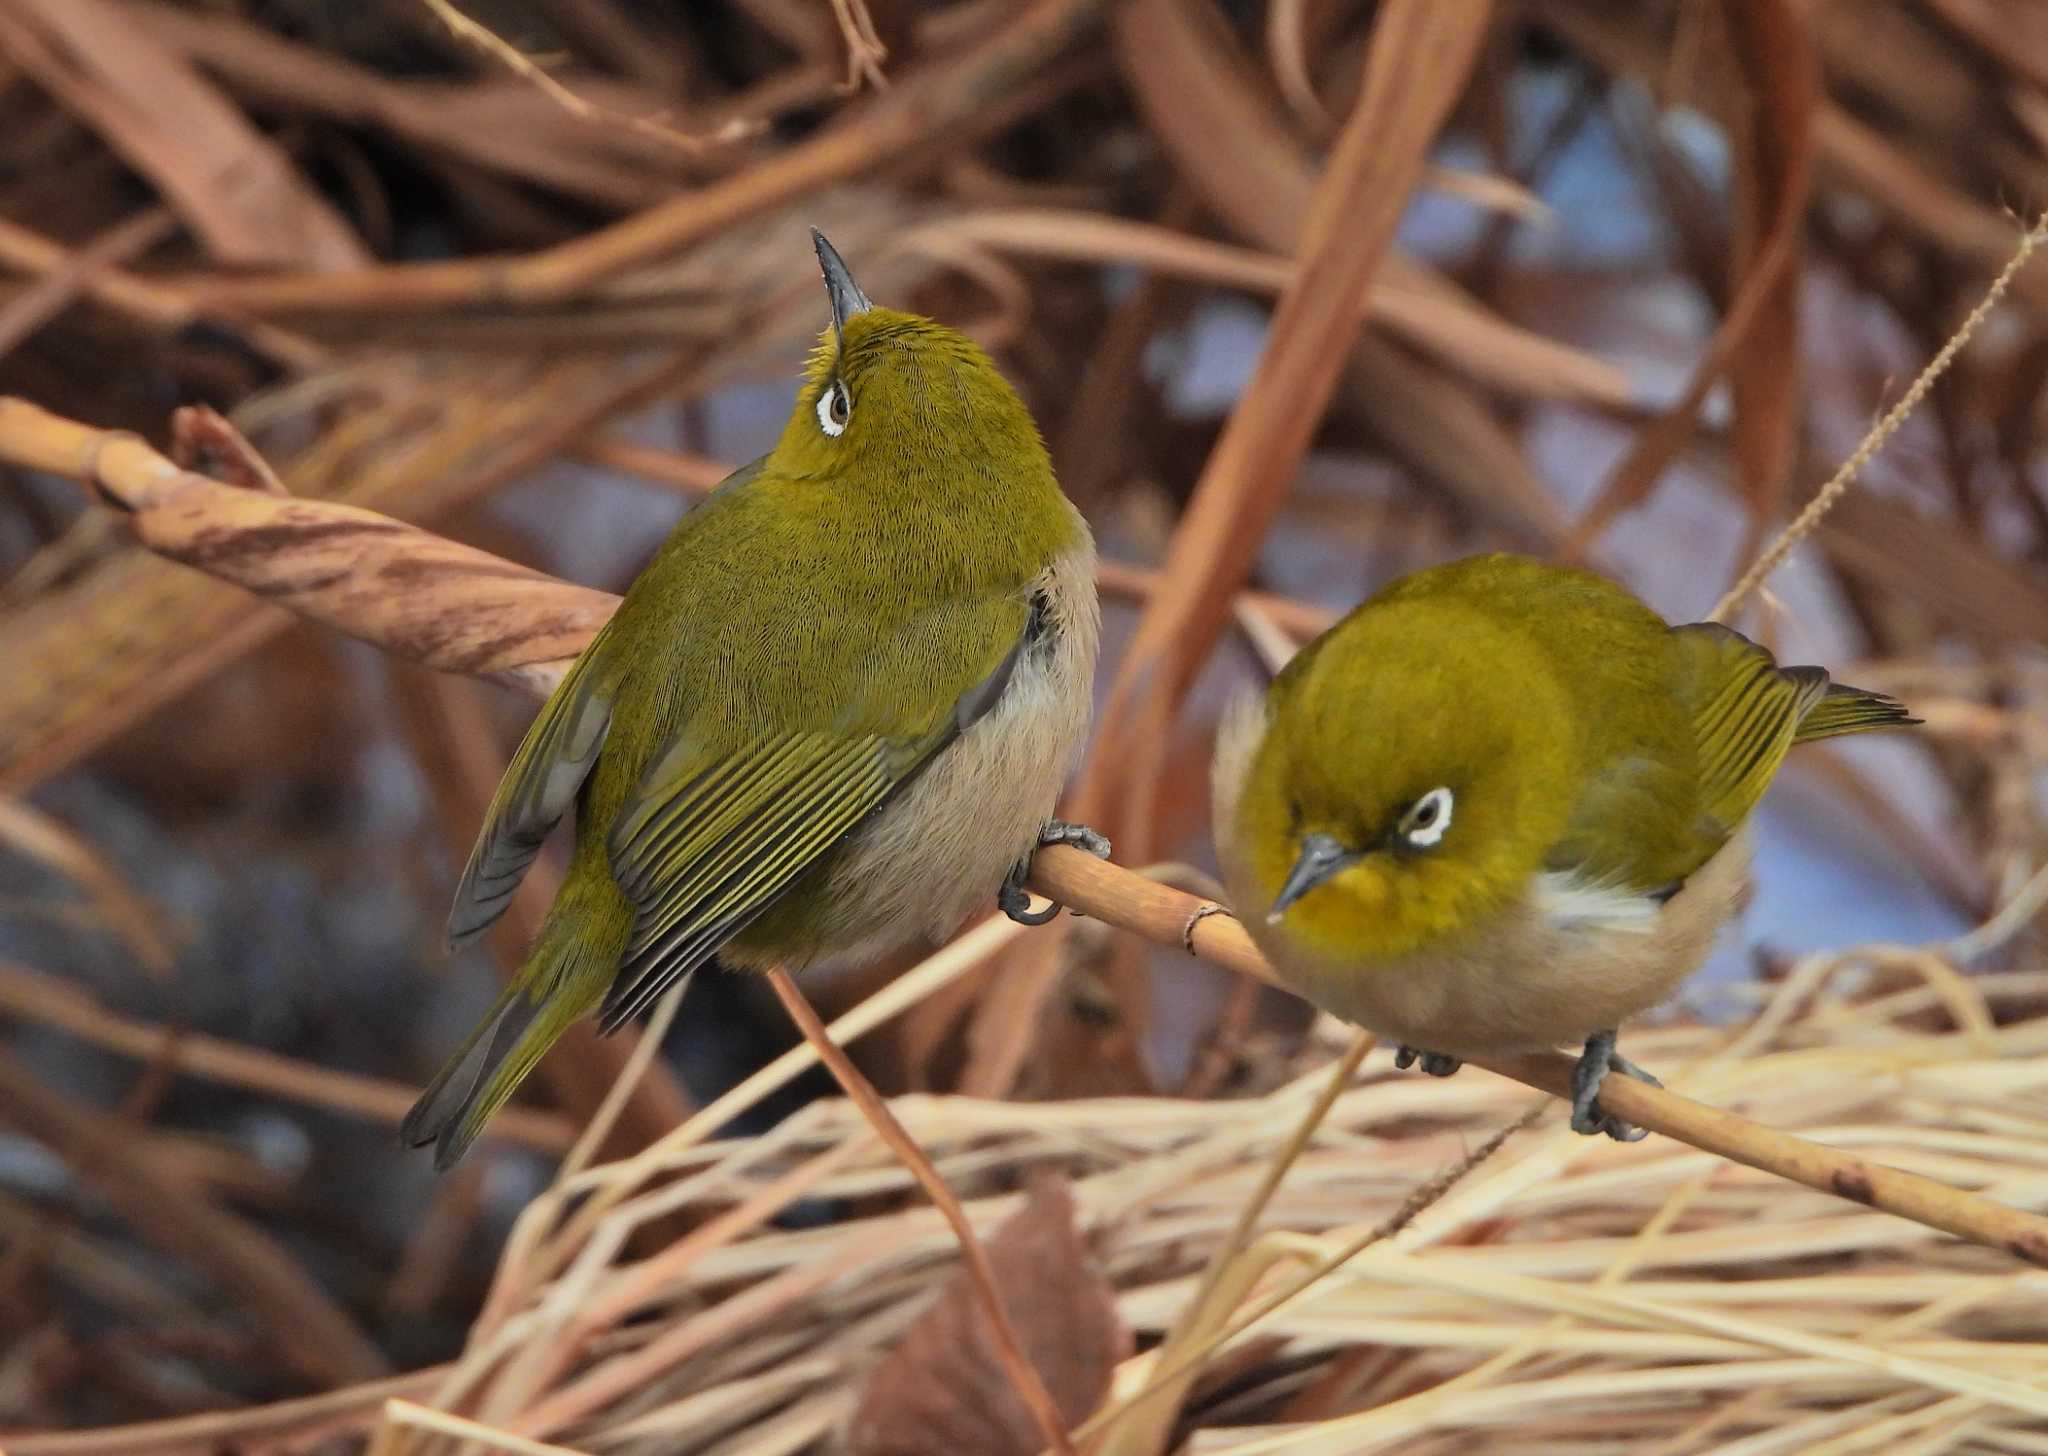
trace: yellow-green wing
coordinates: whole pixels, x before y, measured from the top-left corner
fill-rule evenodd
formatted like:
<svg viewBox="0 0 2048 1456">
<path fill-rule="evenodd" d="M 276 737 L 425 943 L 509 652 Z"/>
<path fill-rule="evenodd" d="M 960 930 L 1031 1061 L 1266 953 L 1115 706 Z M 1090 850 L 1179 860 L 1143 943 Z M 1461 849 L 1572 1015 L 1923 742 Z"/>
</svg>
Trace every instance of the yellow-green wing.
<svg viewBox="0 0 2048 1456">
<path fill-rule="evenodd" d="M 609 845 L 612 874 L 637 911 L 634 933 L 600 1014 L 601 1032 L 623 1025 L 765 911 L 785 888 L 998 700 L 1030 635 L 1029 626 L 1003 650 L 997 664 L 922 735 L 816 731 L 759 734 L 736 751 L 709 753 L 686 733 L 653 763 L 613 824 Z M 1023 616 L 1021 605 L 995 604 L 990 623 Z"/>
<path fill-rule="evenodd" d="M 1760 800 L 1790 747 L 1796 742 L 1912 723 L 1903 706 L 1882 695 L 1832 683 L 1824 669 L 1811 666 L 1780 667 L 1767 650 L 1720 624 L 1702 623 L 1672 629 L 1685 659 L 1691 711 L 1697 735 L 1703 811 L 1723 833 L 1732 833 Z"/>
<path fill-rule="evenodd" d="M 595 668 L 610 628 L 609 622 L 585 648 L 542 708 L 513 757 L 495 793 L 455 895 L 448 928 L 450 946 L 458 947 L 473 941 L 503 914 L 509 899 L 537 855 L 542 842 L 572 803 L 596 762 L 610 725 L 611 699 L 601 671 Z"/>
<path fill-rule="evenodd" d="M 1913 717 L 1904 705 L 1886 695 L 1831 681 L 1822 699 L 1811 708 L 1800 722 L 1794 741 L 1801 743 L 1868 730 L 1914 725 L 1922 721 Z"/>
<path fill-rule="evenodd" d="M 1826 691 L 1828 675 L 1817 667 L 1780 668 L 1767 651 L 1720 624 L 1702 623 L 1673 629 L 1685 658 L 1691 714 L 1697 738 L 1701 809 L 1723 835 L 1734 832 L 1762 797 L 1793 741 L 1800 721 Z"/>
</svg>

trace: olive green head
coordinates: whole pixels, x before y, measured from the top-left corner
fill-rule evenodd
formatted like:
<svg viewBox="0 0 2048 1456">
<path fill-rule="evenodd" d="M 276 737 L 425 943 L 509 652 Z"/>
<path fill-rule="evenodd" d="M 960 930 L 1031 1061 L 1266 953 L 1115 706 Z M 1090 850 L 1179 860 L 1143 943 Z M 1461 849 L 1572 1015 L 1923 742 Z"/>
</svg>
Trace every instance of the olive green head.
<svg viewBox="0 0 2048 1456">
<path fill-rule="evenodd" d="M 906 504 L 953 505 L 974 501 L 1009 513 L 1034 510 L 1062 513 L 1047 453 L 1029 412 L 986 353 L 963 334 L 928 318 L 875 305 L 861 290 L 831 243 L 812 230 L 833 315 L 807 368 L 792 414 L 770 458 L 775 473 L 797 478 L 841 482 L 852 489 L 903 496 Z"/>
<path fill-rule="evenodd" d="M 1444 598 L 1369 601 L 1297 657 L 1269 691 L 1267 727 L 1238 800 L 1235 837 L 1259 899 L 1242 908 L 1313 953 L 1335 958 L 1380 959 L 1405 955 L 1480 923 L 1519 895 L 1563 830 L 1571 807 L 1575 736 L 1572 708 L 1550 673 L 1491 616 Z"/>
</svg>

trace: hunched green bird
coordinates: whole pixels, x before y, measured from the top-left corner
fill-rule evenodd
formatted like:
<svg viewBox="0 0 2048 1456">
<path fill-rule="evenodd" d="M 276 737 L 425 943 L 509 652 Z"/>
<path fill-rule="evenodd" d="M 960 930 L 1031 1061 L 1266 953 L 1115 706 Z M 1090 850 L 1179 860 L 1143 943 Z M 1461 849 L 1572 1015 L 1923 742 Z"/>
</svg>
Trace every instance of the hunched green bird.
<svg viewBox="0 0 2048 1456">
<path fill-rule="evenodd" d="M 1310 1001 L 1399 1044 L 1398 1063 L 1449 1076 L 1463 1059 L 1583 1044 L 1574 1075 L 1573 1127 L 1632 1141 L 1642 1133 L 1604 1112 L 1596 1097 L 1609 1068 L 1653 1080 L 1614 1051 L 1618 1024 L 1664 1000 L 1702 961 L 1748 888 L 1749 817 L 1793 744 L 1916 722 L 1890 697 L 1834 683 L 1820 667 L 1780 667 L 1765 649 L 1719 624 L 1670 626 L 1624 589 L 1587 573 L 1497 553 L 1421 571 L 1388 585 L 1299 652 L 1261 697 L 1248 694 L 1226 717 L 1213 764 L 1215 834 L 1227 888 L 1250 934 L 1284 979 Z"/>
<path fill-rule="evenodd" d="M 1036 923 L 1020 883 L 1036 843 L 1062 839 L 1107 854 L 1100 836 L 1050 817 L 1087 727 L 1099 625 L 1091 532 L 1059 487 L 1031 415 L 982 349 L 950 327 L 871 303 L 827 240 L 812 230 L 832 313 L 777 444 L 686 514 L 539 712 L 495 793 L 454 900 L 449 939 L 465 945 L 495 921 L 554 825 L 574 804 L 577 824 L 569 871 L 521 971 L 415 1104 L 401 1131 L 410 1146 L 434 1143 L 437 1167 L 452 1166 L 565 1028 L 592 1011 L 610 1033 L 712 958 L 741 969 L 857 961 L 924 935 L 945 936 L 990 895 L 1013 916 Z"/>
</svg>

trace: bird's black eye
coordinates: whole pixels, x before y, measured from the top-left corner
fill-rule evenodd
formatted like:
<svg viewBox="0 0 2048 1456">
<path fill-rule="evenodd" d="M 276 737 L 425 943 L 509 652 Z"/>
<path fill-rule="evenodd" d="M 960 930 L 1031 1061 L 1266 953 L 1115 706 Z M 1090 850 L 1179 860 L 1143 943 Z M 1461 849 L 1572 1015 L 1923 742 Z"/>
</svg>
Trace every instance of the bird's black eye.
<svg viewBox="0 0 2048 1456">
<path fill-rule="evenodd" d="M 850 397 L 841 381 L 835 379 L 830 382 L 819 396 L 816 408 L 819 425 L 828 436 L 836 437 L 843 432 L 850 418 L 851 406 Z"/>
<path fill-rule="evenodd" d="M 1398 836 L 1411 848 L 1428 848 L 1438 843 L 1450 826 L 1454 805 L 1454 796 L 1448 787 L 1439 786 L 1419 797 L 1403 814 L 1397 826 Z"/>
</svg>

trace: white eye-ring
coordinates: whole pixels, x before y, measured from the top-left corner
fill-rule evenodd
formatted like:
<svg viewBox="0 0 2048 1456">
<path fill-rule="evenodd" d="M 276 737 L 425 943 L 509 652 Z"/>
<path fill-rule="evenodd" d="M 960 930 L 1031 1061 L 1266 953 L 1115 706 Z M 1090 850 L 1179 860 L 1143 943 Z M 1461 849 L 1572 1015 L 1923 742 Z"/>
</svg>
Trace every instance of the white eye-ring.
<svg viewBox="0 0 2048 1456">
<path fill-rule="evenodd" d="M 851 402 L 843 384 L 835 378 L 819 396 L 815 407 L 819 426 L 828 436 L 837 437 L 843 433 L 850 418 Z"/>
<path fill-rule="evenodd" d="M 1454 798 L 1451 788 L 1439 786 L 1418 798 L 1402 816 L 1396 829 L 1400 837 L 1411 848 L 1428 848 L 1437 844 L 1448 829 L 1453 818 Z"/>
</svg>

